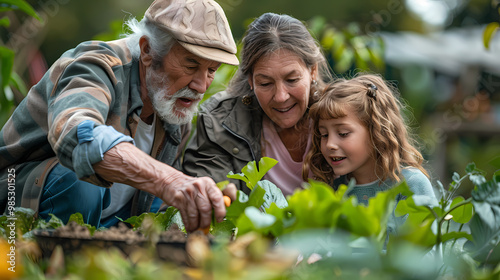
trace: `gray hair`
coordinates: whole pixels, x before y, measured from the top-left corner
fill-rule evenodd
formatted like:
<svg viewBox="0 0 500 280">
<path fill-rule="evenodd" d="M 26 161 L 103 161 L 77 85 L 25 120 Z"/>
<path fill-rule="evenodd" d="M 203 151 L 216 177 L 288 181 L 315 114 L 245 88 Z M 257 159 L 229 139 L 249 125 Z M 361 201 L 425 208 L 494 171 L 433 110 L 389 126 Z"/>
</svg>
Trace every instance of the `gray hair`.
<svg viewBox="0 0 500 280">
<path fill-rule="evenodd" d="M 294 53 L 300 57 L 308 68 L 318 65 L 318 77 L 317 82 L 319 87 L 311 92 L 317 91 L 321 92 L 325 85 L 324 81 L 328 82 L 332 79 L 326 59 L 322 52 L 318 43 L 312 36 L 304 24 L 297 19 L 287 15 L 280 15 L 272 13 L 265 13 L 253 21 L 249 26 L 242 40 L 241 61 L 237 72 L 228 87 L 228 92 L 235 94 L 247 95 L 252 92 L 248 83 L 248 77 L 253 74 L 253 69 L 256 63 L 263 57 L 281 49 L 285 49 Z"/>
<path fill-rule="evenodd" d="M 161 65 L 162 58 L 168 53 L 176 41 L 169 33 L 152 23 L 145 17 L 140 22 L 136 18 L 132 18 L 126 21 L 125 25 L 133 32 L 125 35 L 128 39 L 127 45 L 131 52 L 133 59 L 138 60 L 140 57 L 140 48 L 139 41 L 142 36 L 146 36 L 149 42 L 153 59 L 153 65 Z"/>
</svg>

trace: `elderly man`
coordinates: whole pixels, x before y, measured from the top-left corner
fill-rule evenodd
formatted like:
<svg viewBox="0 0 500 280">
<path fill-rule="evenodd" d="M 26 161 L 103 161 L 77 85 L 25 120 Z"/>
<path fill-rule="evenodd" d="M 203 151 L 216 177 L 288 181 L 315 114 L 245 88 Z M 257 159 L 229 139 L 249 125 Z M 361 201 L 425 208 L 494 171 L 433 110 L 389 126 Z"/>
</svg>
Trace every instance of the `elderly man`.
<svg viewBox="0 0 500 280">
<path fill-rule="evenodd" d="M 221 192 L 209 177 L 194 178 L 177 171 L 180 148 L 189 134 L 189 124 L 204 93 L 213 81 L 215 72 L 222 63 L 237 65 L 236 48 L 225 14 L 219 5 L 212 0 L 155 0 L 147 10 L 143 19 L 139 22 L 133 18 L 128 24 L 133 33 L 122 39 L 110 42 L 85 42 L 63 54 L 48 71 L 40 82 L 32 88 L 0 132 L 0 211 L 9 216 L 15 205 L 36 209 L 42 218 L 48 219 L 51 213 L 65 221 L 72 213 L 81 212 L 86 222 L 98 226 L 111 226 L 117 222 L 116 216 L 123 218 L 158 209 L 162 201 L 179 209 L 187 231 L 209 226 L 213 210 L 219 222 L 226 214 Z"/>
</svg>

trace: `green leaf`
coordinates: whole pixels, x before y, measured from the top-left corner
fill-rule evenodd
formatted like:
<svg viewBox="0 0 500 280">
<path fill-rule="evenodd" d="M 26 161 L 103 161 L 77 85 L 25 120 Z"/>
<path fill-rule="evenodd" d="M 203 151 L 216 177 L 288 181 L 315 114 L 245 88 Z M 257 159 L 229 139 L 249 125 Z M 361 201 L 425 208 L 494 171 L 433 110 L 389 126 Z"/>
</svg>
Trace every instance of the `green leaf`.
<svg viewBox="0 0 500 280">
<path fill-rule="evenodd" d="M 275 203 L 279 208 L 284 208 L 289 205 L 281 190 L 273 183 L 267 180 L 262 180 L 257 183 L 258 186 L 265 190 L 264 198 L 263 207 L 266 208 L 270 207 L 271 203 Z"/>
<path fill-rule="evenodd" d="M 427 219 L 422 223 L 417 226 L 406 223 L 401 227 L 398 235 L 401 239 L 406 240 L 415 244 L 430 248 L 436 244 L 437 236 L 433 233 L 432 228 L 433 220 Z"/>
<path fill-rule="evenodd" d="M 476 167 L 475 163 L 471 162 L 473 163 L 469 163 L 466 167 L 465 171 L 468 173 L 472 173 L 478 171 L 478 169 Z"/>
<path fill-rule="evenodd" d="M 450 212 L 450 215 L 452 215 L 452 218 L 455 222 L 463 224 L 468 223 L 472 217 L 474 213 L 474 209 L 472 203 L 466 203 Z M 466 200 L 463 197 L 459 196 L 454 199 L 453 200 L 450 206 L 450 209 L 457 205 L 457 204 L 461 203 Z"/>
<path fill-rule="evenodd" d="M 172 206 L 170 206 L 163 212 L 156 213 L 155 218 L 154 216 L 154 221 L 160 224 L 163 230 L 167 230 L 171 225 L 176 224 L 180 226 L 178 227 L 182 230 L 184 227 L 179 224 L 179 219 L 182 223 L 182 218 L 176 219 L 175 217 L 180 215 L 178 209 Z"/>
<path fill-rule="evenodd" d="M 276 217 L 272 215 L 264 213 L 258 210 L 257 208 L 250 206 L 245 209 L 245 214 L 249 219 L 252 223 L 255 228 L 257 229 L 261 229 L 272 226 L 276 221 Z"/>
<path fill-rule="evenodd" d="M 375 236 L 379 234 L 383 227 L 385 231 L 386 221 L 384 217 L 377 216 L 374 210 L 369 208 L 370 204 L 366 207 L 363 205 L 359 205 L 353 201 L 356 200 L 350 200 L 342 204 L 342 215 L 338 222 L 339 227 L 343 228 L 348 231 L 359 236 Z"/>
<path fill-rule="evenodd" d="M 433 214 L 428 208 L 424 206 L 416 205 L 416 204 L 412 195 L 406 199 L 399 201 L 396 207 L 395 212 L 396 217 L 402 216 L 408 214 L 406 221 L 406 223 L 416 226 L 420 225 L 423 222 L 429 219 L 435 220 Z"/>
<path fill-rule="evenodd" d="M 497 31 L 500 26 L 500 24 L 497 22 L 493 22 L 488 24 L 483 32 L 483 43 L 486 49 L 489 49 L 491 40 Z"/>
<path fill-rule="evenodd" d="M 83 218 L 82 214 L 78 212 L 71 215 L 68 220 L 68 223 L 72 221 L 76 222 L 79 225 L 84 226 L 88 228 L 91 235 L 93 235 L 96 229 L 96 227 L 85 223 Z"/>
<path fill-rule="evenodd" d="M 35 213 L 32 209 L 19 207 L 17 207 L 11 212 L 5 211 L 4 215 L 0 217 L 0 229 L 2 229 L 2 233 L 5 234 L 11 232 L 11 230 L 14 229 L 17 235 L 18 231 L 22 235 L 30 231 L 34 228 L 35 222 Z M 15 227 L 12 228 L 12 223 L 15 223 Z"/>
<path fill-rule="evenodd" d="M 471 219 L 469 224 L 470 230 L 472 237 L 473 241 L 465 243 L 465 249 L 470 252 L 470 253 L 473 258 L 481 263 L 493 263 L 498 264 L 500 261 L 500 252 L 499 239 L 500 231 L 492 229 L 489 225 L 487 225 L 483 219 L 476 215 Z"/>
<path fill-rule="evenodd" d="M 482 220 L 484 224 L 492 230 L 495 231 L 495 230 L 500 228 L 500 207 L 495 205 L 492 205 L 486 202 L 473 201 L 474 209 L 477 214 L 476 216 Z"/>
<path fill-rule="evenodd" d="M 20 10 L 29 15 L 39 20 L 41 20 L 40 18 L 36 12 L 30 4 L 23 0 L 2 0 L 1 2 L 0 11 L 16 10 Z"/>
<path fill-rule="evenodd" d="M 376 68 L 381 70 L 384 69 L 385 63 L 383 56 L 384 56 L 384 53 L 382 49 L 373 47 L 367 47 L 367 51 L 368 51 L 370 57 L 369 58 L 370 60 Z"/>
<path fill-rule="evenodd" d="M 4 17 L 0 19 L 0 26 L 7 27 L 11 26 L 10 25 L 10 21 L 8 17 Z"/>
<path fill-rule="evenodd" d="M 229 181 L 227 180 L 219 182 L 216 184 L 217 186 L 220 190 L 224 190 L 229 183 Z"/>
<path fill-rule="evenodd" d="M 277 220 L 275 216 L 269 214 L 263 213 L 254 207 L 250 206 L 245 209 L 244 214 L 239 217 L 237 222 L 238 232 L 238 236 L 242 235 L 251 231 L 255 231 L 266 235 L 270 232 L 271 228 Z"/>
<path fill-rule="evenodd" d="M 133 216 L 129 218 L 124 221 L 125 223 L 129 223 L 134 229 L 139 228 L 140 228 L 145 217 L 148 216 L 154 219 L 155 213 L 147 212 L 142 214 L 138 216 Z"/>
<path fill-rule="evenodd" d="M 445 190 L 443 185 L 441 181 L 440 183 L 439 179 L 436 183 L 438 187 L 439 192 L 442 198 L 444 199 L 446 196 L 446 190 Z"/>
<path fill-rule="evenodd" d="M 28 90 L 24 81 L 16 72 L 12 72 L 11 75 L 10 85 L 17 89 L 17 90 L 25 96 L 27 95 Z"/>
<path fill-rule="evenodd" d="M 476 201 L 485 201 L 492 204 L 499 205 L 500 207 L 500 182 L 496 182 L 495 180 L 491 180 L 477 185 L 471 193 L 472 198 Z"/>
<path fill-rule="evenodd" d="M 249 206 L 253 206 L 257 208 L 259 208 L 263 205 L 265 201 L 264 196 L 266 194 L 266 190 L 264 189 L 259 185 L 252 190 L 252 191 L 249 196 L 249 199 L 247 203 L 247 207 Z"/>
<path fill-rule="evenodd" d="M 234 224 L 236 224 L 236 222 L 239 216 L 243 213 L 245 208 L 247 205 L 249 199 L 247 195 L 243 192 L 239 190 L 237 192 L 237 198 L 236 200 L 232 202 L 230 206 L 226 208 L 226 218 Z"/>
<path fill-rule="evenodd" d="M 259 162 L 258 167 L 255 161 L 249 162 L 246 166 L 242 168 L 242 173 L 237 174 L 233 174 L 231 171 L 227 176 L 229 178 L 242 180 L 242 181 L 246 182 L 248 189 L 252 190 L 253 188 L 272 167 L 278 163 L 278 161 L 274 159 L 267 157 L 262 157 Z"/>
<path fill-rule="evenodd" d="M 339 208 L 342 196 L 335 196 L 333 189 L 326 184 L 314 181 L 310 181 L 308 188 L 294 192 L 291 196 L 288 197 L 288 206 L 285 210 L 291 213 L 291 214 L 295 220 L 292 230 L 306 228 L 329 227 L 336 219 L 333 214 L 334 210 Z M 346 187 L 344 186 L 344 191 Z"/>
<path fill-rule="evenodd" d="M 316 36 L 321 33 L 321 32 L 324 28 L 326 23 L 326 19 L 324 17 L 320 16 L 316 16 L 309 20 L 307 25 L 309 29 L 311 34 L 314 36 Z"/>
<path fill-rule="evenodd" d="M 465 238 L 469 240 L 471 240 L 473 239 L 471 234 L 464 232 L 450 232 L 442 235 L 441 240 L 443 242 L 445 242 L 451 240 L 456 240 L 461 238 Z"/>
<path fill-rule="evenodd" d="M 349 49 L 345 49 L 342 53 L 339 60 L 335 61 L 334 67 L 335 71 L 341 73 L 345 72 L 350 68 L 353 63 L 354 57 L 355 55 L 353 50 Z"/>
<path fill-rule="evenodd" d="M 498 169 L 500 169 L 500 156 L 499 156 L 497 157 L 496 157 L 489 162 L 490 165 Z"/>
<path fill-rule="evenodd" d="M 39 220 L 37 227 L 38 228 L 43 228 L 41 229 L 50 228 L 55 229 L 64 226 L 64 222 L 59 218 L 53 214 L 51 213 L 48 215 L 51 216 L 50 220 L 47 222 L 44 221 L 46 220 L 40 219 Z"/>
<path fill-rule="evenodd" d="M 0 46 L 0 63 L 1 66 L 0 85 L 3 93 L 3 89 L 7 86 L 10 81 L 10 79 L 13 67 L 14 61 L 14 55 L 15 57 L 14 51 L 2 46 Z"/>
<path fill-rule="evenodd" d="M 335 30 L 331 28 L 329 28 L 325 30 L 323 35 L 321 39 L 321 45 L 324 50 L 327 50 L 333 47 L 334 43 L 336 43 L 335 39 Z"/>
<path fill-rule="evenodd" d="M 142 230 L 142 224 L 145 219 L 148 218 L 152 219 L 155 224 L 162 230 L 166 230 L 174 224 L 178 225 L 180 230 L 184 230 L 184 225 L 181 218 L 180 213 L 176 207 L 170 206 L 163 212 L 154 213 L 150 212 L 145 212 L 138 216 L 134 216 L 130 217 L 122 222 L 128 223 L 136 230 Z"/>
<path fill-rule="evenodd" d="M 287 219 L 285 215 L 285 210 L 279 207 L 273 202 L 274 203 L 271 203 L 270 207 L 266 209 L 266 213 L 270 215 L 273 215 L 277 220 L 274 224 L 270 229 L 272 235 L 275 236 L 279 236 L 283 235 L 284 227 L 289 225 L 289 223 L 285 223 Z"/>
<path fill-rule="evenodd" d="M 230 221 L 226 219 L 219 223 L 213 223 L 210 231 L 212 235 L 217 236 L 232 236 L 233 233 L 236 227 L 233 222 Z"/>
</svg>

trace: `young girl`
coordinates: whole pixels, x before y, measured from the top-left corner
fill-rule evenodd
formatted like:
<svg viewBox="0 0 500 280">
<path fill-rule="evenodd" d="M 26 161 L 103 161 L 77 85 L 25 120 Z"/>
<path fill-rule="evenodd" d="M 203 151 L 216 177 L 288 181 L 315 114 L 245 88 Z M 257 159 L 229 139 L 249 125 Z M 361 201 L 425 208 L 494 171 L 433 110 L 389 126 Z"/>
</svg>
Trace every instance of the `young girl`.
<svg viewBox="0 0 500 280">
<path fill-rule="evenodd" d="M 407 127 L 401 113 L 402 105 L 396 96 L 397 92 L 387 85 L 382 78 L 376 75 L 364 74 L 355 77 L 349 80 L 340 79 L 330 84 L 325 90 L 320 100 L 310 108 L 309 114 L 314 124 L 312 147 L 307 156 L 303 170 L 303 177 L 311 172 L 317 179 L 328 183 L 336 188 L 341 184 L 348 184 L 351 179 L 355 179 L 356 185 L 348 195 L 355 195 L 359 202 L 367 204 L 369 198 L 374 197 L 376 193 L 390 188 L 400 181 L 404 179 L 415 194 L 429 196 L 431 204 L 437 203 L 427 172 L 422 166 L 423 159 L 421 154 L 415 147 L 414 141 L 408 132 Z M 403 199 L 401 195 L 397 199 Z"/>
</svg>

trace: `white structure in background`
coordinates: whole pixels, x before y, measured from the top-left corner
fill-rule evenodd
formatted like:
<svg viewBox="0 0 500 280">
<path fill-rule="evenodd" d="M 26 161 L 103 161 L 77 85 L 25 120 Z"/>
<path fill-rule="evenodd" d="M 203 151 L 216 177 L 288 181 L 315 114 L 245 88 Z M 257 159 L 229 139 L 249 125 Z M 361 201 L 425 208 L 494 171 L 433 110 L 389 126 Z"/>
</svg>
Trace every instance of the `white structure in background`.
<svg viewBox="0 0 500 280">
<path fill-rule="evenodd" d="M 432 159 L 430 159 L 434 175 L 445 184 L 447 177 L 445 168 L 447 161 L 446 146 L 452 137 L 488 137 L 492 139 L 500 138 L 500 30 L 492 39 L 490 43 L 490 49 L 485 49 L 483 42 L 483 32 L 486 26 L 476 26 L 465 28 L 448 30 L 426 35 L 408 32 L 390 33 L 379 33 L 385 44 L 385 60 L 388 65 L 401 69 L 409 65 L 419 65 L 434 70 L 437 76 L 446 76 L 455 84 L 449 84 L 455 93 L 460 93 L 464 100 L 464 104 L 475 97 L 479 86 L 487 90 L 488 98 L 492 101 L 487 123 L 483 122 L 479 118 L 472 122 L 452 114 L 451 110 L 438 115 L 432 123 L 434 127 L 431 137 L 434 145 L 435 149 L 431 151 Z"/>
<path fill-rule="evenodd" d="M 440 1 L 432 0 L 405 0 L 405 5 L 409 10 L 411 12 L 421 18 L 423 22 L 427 24 L 429 28 L 435 28 L 442 29 L 448 25 L 453 20 L 453 16 L 465 7 L 470 0 L 438 0 Z"/>
<path fill-rule="evenodd" d="M 466 69 L 470 67 L 480 67 L 483 71 L 500 76 L 500 31 L 491 40 L 489 50 L 485 49 L 483 42 L 483 31 L 486 26 L 474 26 L 474 27 L 451 30 L 425 35 L 407 32 L 393 33 L 380 33 L 385 43 L 385 58 L 387 63 L 391 65 L 398 66 L 413 64 L 422 64 L 431 67 L 437 71 L 454 76 L 458 76 Z"/>
</svg>

